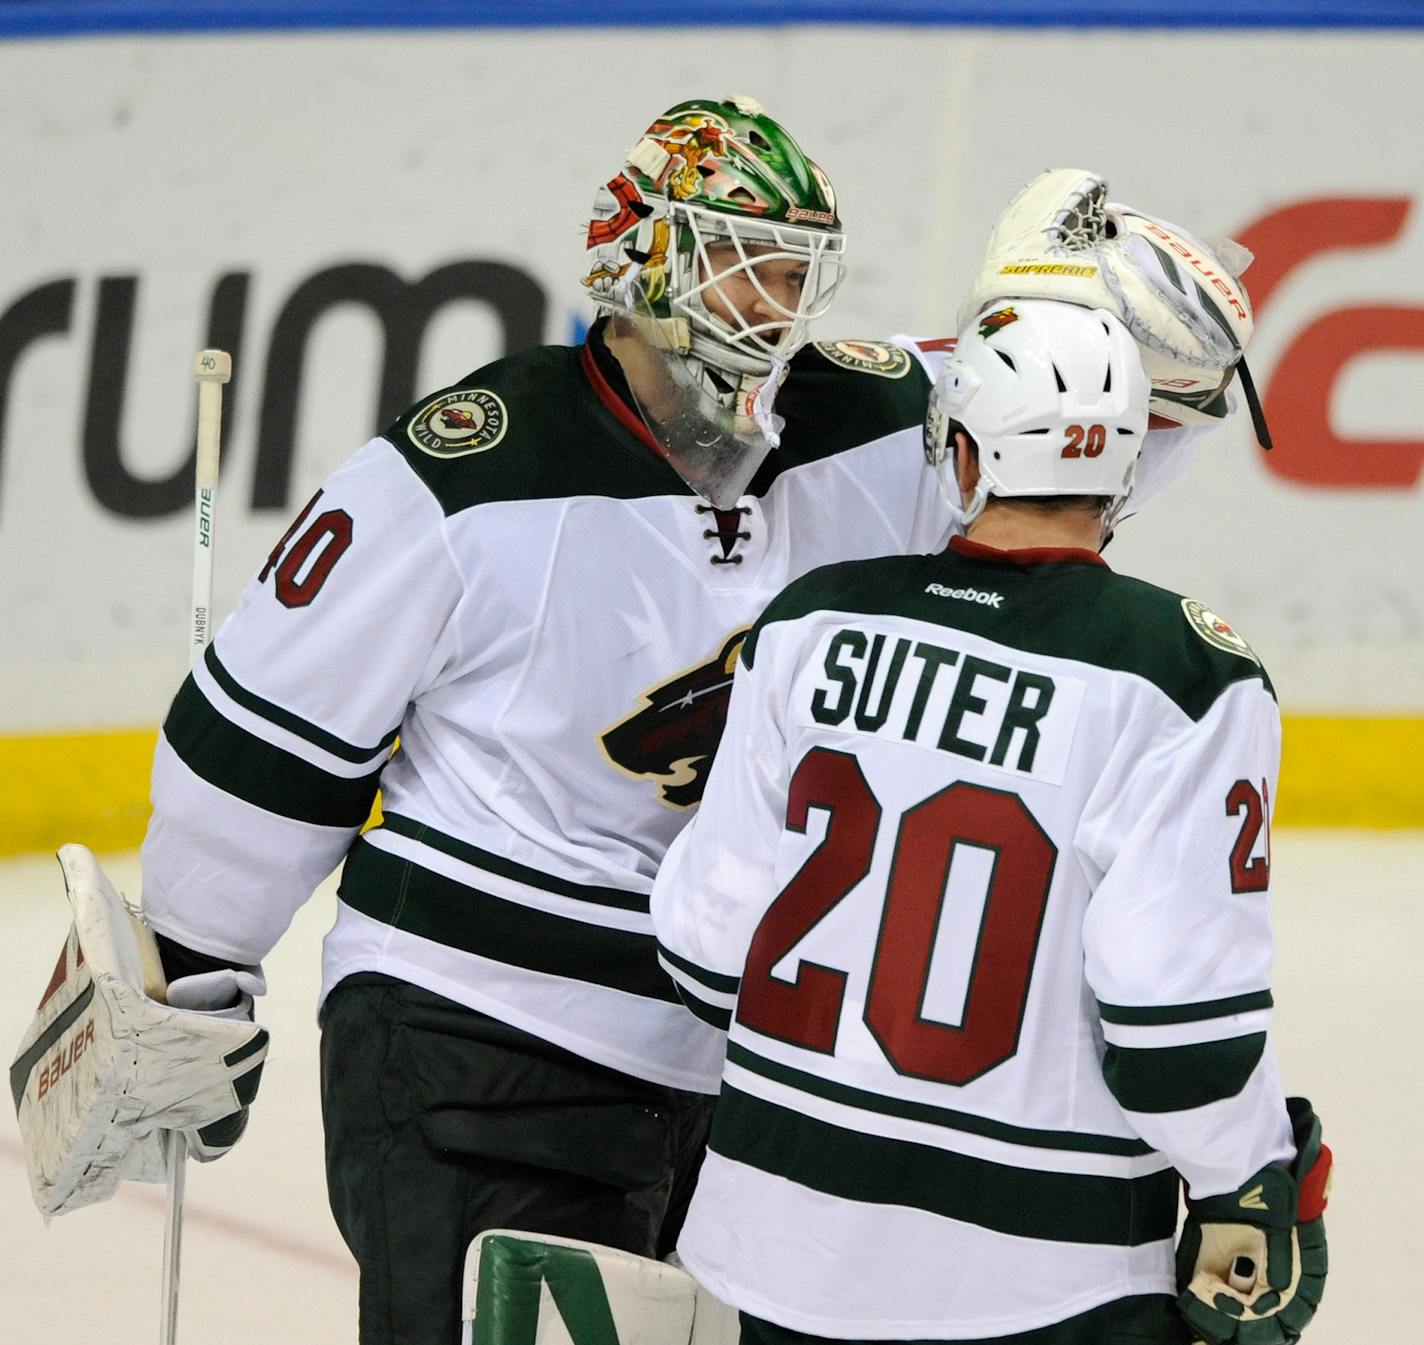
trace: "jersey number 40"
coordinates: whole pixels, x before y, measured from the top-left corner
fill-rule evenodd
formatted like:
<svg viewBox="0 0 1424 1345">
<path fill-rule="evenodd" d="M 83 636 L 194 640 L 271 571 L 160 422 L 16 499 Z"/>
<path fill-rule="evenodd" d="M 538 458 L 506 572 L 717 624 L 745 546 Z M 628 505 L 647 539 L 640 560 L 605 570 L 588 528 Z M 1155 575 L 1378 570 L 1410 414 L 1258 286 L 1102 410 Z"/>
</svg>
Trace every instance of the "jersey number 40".
<svg viewBox="0 0 1424 1345">
<path fill-rule="evenodd" d="M 1017 795 L 959 781 L 908 810 L 900 820 L 866 1001 L 864 1021 L 890 1063 L 901 1074 L 962 1086 L 1010 1058 L 1016 1051 L 1057 849 Z M 771 970 L 868 874 L 882 813 L 854 755 L 816 747 L 800 763 L 790 783 L 786 826 L 804 833 L 811 808 L 829 814 L 824 840 L 766 912 L 752 940 L 740 988 L 737 1018 L 753 1030 L 822 1053 L 834 1053 L 848 974 L 802 960 L 794 983 L 774 978 Z M 953 853 L 960 844 L 992 852 L 993 862 L 961 1026 L 925 1019 L 923 1008 Z"/>
</svg>

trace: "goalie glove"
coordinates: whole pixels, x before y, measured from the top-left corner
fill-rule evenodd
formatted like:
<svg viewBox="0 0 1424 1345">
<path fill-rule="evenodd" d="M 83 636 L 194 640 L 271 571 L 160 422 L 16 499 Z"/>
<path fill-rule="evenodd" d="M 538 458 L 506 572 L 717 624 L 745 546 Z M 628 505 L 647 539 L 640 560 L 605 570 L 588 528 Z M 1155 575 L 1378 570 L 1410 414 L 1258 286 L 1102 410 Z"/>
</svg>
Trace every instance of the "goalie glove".
<svg viewBox="0 0 1424 1345">
<path fill-rule="evenodd" d="M 169 976 L 166 999 L 169 1006 L 235 1022 L 254 1022 L 254 997 L 266 993 L 265 976 L 259 966 L 235 966 L 189 949 L 159 933 L 155 937 L 165 973 Z M 236 1110 L 204 1126 L 185 1130 L 188 1156 L 200 1162 L 210 1162 L 228 1153 L 245 1132 L 250 1106 L 245 1103 Z M 250 1084 L 254 1096 L 260 1076 L 260 1065 Z"/>
<path fill-rule="evenodd" d="M 1207 1345 L 1285 1345 L 1298 1339 L 1321 1301 L 1327 1269 L 1327 1252 L 1323 1216 L 1327 1201 L 1332 1155 L 1321 1142 L 1321 1124 L 1305 1098 L 1287 1099 L 1298 1156 L 1289 1168 L 1273 1163 L 1249 1178 L 1236 1192 L 1189 1201 L 1177 1253 L 1178 1305 L 1192 1328 Z"/>
<path fill-rule="evenodd" d="M 994 227 L 982 266 L 959 313 L 960 329 L 988 307 L 1016 298 L 1052 299 L 1108 310 L 1121 319 L 1139 344 L 1151 388 L 1150 410 L 1180 425 L 1215 424 L 1230 412 L 1226 389 L 1239 368 L 1259 440 L 1269 448 L 1269 436 L 1242 356 L 1254 330 L 1252 308 L 1240 277 L 1252 259 L 1248 250 L 1226 238 L 1208 245 L 1180 227 L 1107 199 L 1107 182 L 1082 169 L 1056 169 L 1041 174 L 1013 199 Z"/>
<path fill-rule="evenodd" d="M 87 848 L 69 844 L 58 852 L 75 920 L 34 1020 L 21 1043 L 10 1076 L 34 1200 L 47 1216 L 109 1199 L 122 1179 L 163 1181 L 162 1129 L 197 1131 L 200 1147 L 204 1130 L 248 1106 L 255 1095 L 267 1047 L 267 1032 L 250 1021 L 250 996 L 224 1012 L 197 1012 L 171 1005 L 155 936 L 113 887 Z"/>
</svg>

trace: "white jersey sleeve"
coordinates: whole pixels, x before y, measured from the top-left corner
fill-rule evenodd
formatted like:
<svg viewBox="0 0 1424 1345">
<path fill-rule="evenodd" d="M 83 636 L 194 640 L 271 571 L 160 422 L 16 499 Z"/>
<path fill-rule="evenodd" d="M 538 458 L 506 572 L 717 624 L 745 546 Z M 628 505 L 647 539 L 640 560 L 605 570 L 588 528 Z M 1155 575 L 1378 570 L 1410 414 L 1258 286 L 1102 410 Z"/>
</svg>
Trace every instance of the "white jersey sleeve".
<svg viewBox="0 0 1424 1345">
<path fill-rule="evenodd" d="M 748 661 L 757 639 L 750 636 L 735 673 L 723 743 L 694 825 L 686 826 L 674 840 L 654 882 L 651 909 L 661 962 L 687 1006 L 704 1021 L 724 1030 L 728 1027 L 751 938 L 778 889 L 774 867 L 786 810 L 788 749 L 775 689 L 779 680 L 784 697 L 786 684 L 763 659 L 759 668 Z"/>
<path fill-rule="evenodd" d="M 1231 682 L 1204 716 L 1144 748 L 1141 736 L 1126 734 L 1089 800 L 1075 841 L 1079 860 L 1096 881 L 1083 929 L 1086 978 L 1095 996 L 1105 1045 L 1103 1076 L 1138 1134 L 1170 1158 L 1198 1196 L 1230 1191 L 1268 1162 L 1290 1160 L 1294 1151 L 1275 1060 L 1268 1041 L 1272 939 L 1269 914 L 1269 812 L 1277 777 L 1281 727 L 1274 699 L 1261 679 Z"/>
<path fill-rule="evenodd" d="M 370 811 L 379 775 L 410 701 L 439 678 L 449 620 L 463 590 L 445 541 L 442 509 L 388 442 L 376 438 L 331 477 L 284 537 L 173 701 L 156 750 L 152 781 L 154 815 L 142 848 L 143 906 L 155 929 L 199 951 L 245 963 L 260 962 L 287 927 L 296 910 L 341 859 Z"/>
</svg>

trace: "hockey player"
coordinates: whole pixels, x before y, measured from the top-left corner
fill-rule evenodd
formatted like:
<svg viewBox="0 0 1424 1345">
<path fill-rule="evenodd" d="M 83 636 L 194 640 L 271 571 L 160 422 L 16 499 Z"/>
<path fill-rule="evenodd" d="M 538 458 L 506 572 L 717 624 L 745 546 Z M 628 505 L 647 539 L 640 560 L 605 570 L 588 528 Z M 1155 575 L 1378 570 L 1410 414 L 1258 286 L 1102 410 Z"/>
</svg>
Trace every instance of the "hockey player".
<svg viewBox="0 0 1424 1345">
<path fill-rule="evenodd" d="M 367 1344 L 455 1338 L 462 1252 L 473 1233 L 496 1225 L 589 1239 L 653 1256 L 671 1248 L 700 1155 L 722 1055 L 719 1034 L 685 1010 L 657 962 L 647 899 L 664 850 L 698 801 L 720 731 L 737 650 L 757 612 L 792 578 L 826 562 L 926 548 L 953 525 L 914 449 L 928 396 L 927 353 L 906 342 L 804 343 L 838 283 L 843 236 L 831 185 L 784 129 L 749 99 L 685 102 L 652 123 L 595 201 L 584 286 L 605 314 L 581 349 L 539 348 L 497 361 L 418 403 L 332 475 L 283 536 L 169 710 L 153 766 L 153 819 L 143 846 L 143 911 L 158 936 L 167 981 L 212 989 L 211 1008 L 262 987 L 257 966 L 322 878 L 343 863 L 336 922 L 325 943 L 321 1022 L 328 1183 L 335 1217 L 361 1268 L 361 1340 Z M 1047 239 L 1070 212 L 1057 197 L 1034 206 Z M 1062 200 L 1101 200 L 1102 181 L 1077 173 Z M 241 1130 L 206 1130 L 200 1157 L 224 1151 Z M 1213 390 L 1229 372 L 1250 324 L 1228 359 L 1204 358 Z M 361 834 L 379 782 L 384 819 Z M 1090 240 L 1126 263 L 1120 240 Z"/>
<path fill-rule="evenodd" d="M 462 1255 L 475 1232 L 498 1225 L 591 1239 L 651 1256 L 670 1252 L 700 1156 L 720 1057 L 719 1036 L 686 1011 L 657 962 L 647 903 L 657 862 L 697 801 L 721 724 L 736 649 L 757 612 L 794 575 L 830 560 L 931 544 L 949 525 L 932 483 L 904 449 L 923 416 L 929 379 L 914 354 L 884 343 L 806 347 L 807 324 L 826 309 L 840 278 L 843 237 L 830 184 L 785 130 L 748 99 L 683 103 L 652 123 L 595 202 L 584 288 L 608 314 L 581 348 L 539 348 L 495 362 L 420 402 L 330 478 L 284 535 L 169 712 L 153 768 L 154 817 L 143 847 L 143 903 L 172 977 L 260 961 L 322 878 L 344 860 L 336 922 L 325 944 L 321 1023 L 327 1166 L 333 1213 L 359 1265 L 362 1342 L 456 1340 Z M 359 837 L 380 780 L 383 821 Z"/>
<path fill-rule="evenodd" d="M 755 624 L 740 652 L 724 740 L 698 815 L 668 850 L 651 903 L 662 960 L 692 1009 L 729 1033 L 721 1098 L 679 1252 L 699 1281 L 742 1311 L 743 1343 L 910 1339 L 1057 1345 L 1293 1341 L 1315 1311 L 1326 1271 L 1322 1215 L 1330 1160 L 1308 1102 L 1283 1096 L 1270 1043 L 1269 811 L 1277 774 L 1279 721 L 1269 677 L 1246 641 L 1200 603 L 1112 572 L 1098 550 L 1130 497 L 1149 412 L 1142 360 L 1123 326 L 1106 311 L 1032 299 L 976 315 L 940 373 L 925 434 L 928 457 L 950 473 L 968 532 L 939 553 L 834 564 L 795 581 Z M 1187 1182 L 1188 1216 L 1173 1268 L 1179 1175 Z"/>
</svg>

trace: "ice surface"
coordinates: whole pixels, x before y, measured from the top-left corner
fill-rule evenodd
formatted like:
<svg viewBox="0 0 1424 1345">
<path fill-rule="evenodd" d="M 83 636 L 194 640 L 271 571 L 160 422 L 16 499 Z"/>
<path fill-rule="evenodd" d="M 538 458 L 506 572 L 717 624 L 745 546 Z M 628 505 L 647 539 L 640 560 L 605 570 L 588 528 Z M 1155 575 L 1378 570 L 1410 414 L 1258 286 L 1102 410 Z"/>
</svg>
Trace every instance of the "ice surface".
<svg viewBox="0 0 1424 1345">
<path fill-rule="evenodd" d="M 1401 1293 L 1416 1273 L 1424 1243 L 1418 1212 L 1424 1205 L 1424 999 L 1417 954 L 1424 941 L 1424 834 L 1281 832 L 1274 837 L 1273 872 L 1278 940 L 1276 1037 L 1287 1087 L 1314 1100 L 1337 1159 L 1330 1227 L 1331 1274 L 1322 1312 L 1306 1338 L 1308 1345 L 1345 1345 L 1401 1339 Z M 334 898 L 329 884 L 302 912 L 266 965 L 272 991 L 261 1005 L 261 1019 L 272 1031 L 272 1047 L 248 1134 L 237 1151 L 214 1166 L 189 1165 L 179 1339 L 213 1345 L 324 1345 L 355 1340 L 356 1273 L 326 1208 L 320 1126 L 315 1004 L 320 940 L 332 917 Z M 43 1224 L 30 1199 L 13 1115 L 7 1106 L 0 1122 L 0 1287 L 8 1340 L 97 1338 L 111 1345 L 150 1345 L 158 1331 L 163 1188 L 127 1185 L 113 1202 Z M 6 914 L 0 953 L 0 1042 L 8 1059 L 47 980 L 68 923 L 59 870 L 51 858 L 0 861 L 0 901 Z M 102 856 L 111 878 L 132 897 L 138 892 L 136 855 Z"/>
</svg>

